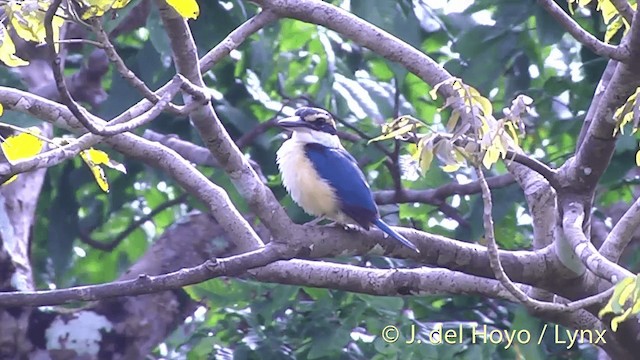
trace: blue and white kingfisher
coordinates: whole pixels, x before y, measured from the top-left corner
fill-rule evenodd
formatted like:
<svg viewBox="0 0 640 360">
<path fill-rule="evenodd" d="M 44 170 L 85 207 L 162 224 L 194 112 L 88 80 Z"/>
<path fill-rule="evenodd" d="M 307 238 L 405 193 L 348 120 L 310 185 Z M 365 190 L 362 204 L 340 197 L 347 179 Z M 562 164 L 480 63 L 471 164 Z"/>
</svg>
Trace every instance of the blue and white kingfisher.
<svg viewBox="0 0 640 360">
<path fill-rule="evenodd" d="M 337 135 L 336 124 L 330 113 L 320 108 L 302 107 L 297 110 L 293 116 L 279 120 L 278 125 L 293 131 L 291 138 L 285 142 L 277 152 L 277 161 L 282 177 L 283 184 L 295 202 L 302 207 L 304 211 L 311 215 L 324 217 L 335 221 L 340 224 L 357 224 L 368 230 L 372 224 L 404 245 L 419 253 L 416 246 L 381 220 L 373 195 L 354 157 L 343 148 Z"/>
</svg>

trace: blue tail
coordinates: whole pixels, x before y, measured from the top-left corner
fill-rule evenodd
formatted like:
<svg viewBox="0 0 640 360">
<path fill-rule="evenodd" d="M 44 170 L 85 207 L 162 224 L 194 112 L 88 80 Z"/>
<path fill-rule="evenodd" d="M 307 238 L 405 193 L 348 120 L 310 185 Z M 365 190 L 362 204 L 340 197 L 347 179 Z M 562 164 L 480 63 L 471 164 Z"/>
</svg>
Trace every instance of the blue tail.
<svg viewBox="0 0 640 360">
<path fill-rule="evenodd" d="M 379 218 L 375 220 L 374 219 L 373 224 L 376 225 L 381 230 L 387 234 L 407 247 L 413 250 L 418 253 L 421 253 L 416 246 L 403 236 L 395 231 Z"/>
</svg>

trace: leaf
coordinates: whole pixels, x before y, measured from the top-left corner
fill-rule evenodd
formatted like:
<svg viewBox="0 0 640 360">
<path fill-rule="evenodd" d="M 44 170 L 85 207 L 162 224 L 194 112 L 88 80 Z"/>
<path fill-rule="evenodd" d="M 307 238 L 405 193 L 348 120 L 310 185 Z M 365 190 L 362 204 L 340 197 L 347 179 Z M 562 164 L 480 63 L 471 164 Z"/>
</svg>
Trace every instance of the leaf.
<svg viewBox="0 0 640 360">
<path fill-rule="evenodd" d="M 612 18 L 617 15 L 619 14 L 617 9 L 616 8 L 612 3 L 610 0 L 599 0 L 598 3 L 597 8 L 602 14 L 605 24 L 609 24 Z"/>
<path fill-rule="evenodd" d="M 82 0 L 87 5 L 88 9 L 82 14 L 82 19 L 88 19 L 92 17 L 98 17 L 104 15 L 104 13 L 112 9 L 120 9 L 129 4 L 131 0 Z"/>
<path fill-rule="evenodd" d="M 25 40 L 40 43 L 45 43 L 46 31 L 44 25 L 44 20 L 46 12 L 50 4 L 48 1 L 42 1 L 30 0 L 32 1 L 10 2 L 9 5 L 4 7 L 10 20 L 10 24 L 18 36 Z M 56 45 L 56 50 L 58 50 L 60 29 L 64 22 L 63 18 L 57 15 L 52 18 L 53 40 Z"/>
<path fill-rule="evenodd" d="M 618 325 L 625 320 L 631 315 L 631 308 L 629 308 L 621 315 L 614 317 L 611 321 L 611 327 L 614 332 L 617 331 Z"/>
<path fill-rule="evenodd" d="M 15 67 L 28 65 L 28 62 L 20 58 L 15 55 L 16 50 L 15 45 L 12 40 L 8 34 L 7 30 L 4 25 L 0 22 L 0 60 L 6 65 L 10 67 Z M 0 113 L 1 116 L 1 110 Z"/>
<path fill-rule="evenodd" d="M 101 189 L 105 192 L 109 192 L 109 184 L 103 169 L 99 165 L 105 165 L 111 168 L 126 174 L 126 168 L 121 164 L 109 158 L 108 154 L 100 150 L 89 148 L 91 149 L 84 150 L 80 152 L 80 156 L 89 167 L 96 181 Z"/>
<path fill-rule="evenodd" d="M 513 140 L 515 142 L 515 146 L 518 147 L 519 145 L 519 140 L 518 135 L 516 131 L 515 127 L 512 121 L 508 121 L 504 124 L 507 129 L 509 135 Z"/>
<path fill-rule="evenodd" d="M 196 19 L 199 15 L 199 7 L 196 0 L 167 0 L 167 4 L 171 6 L 175 10 L 183 17 L 186 18 Z"/>
<path fill-rule="evenodd" d="M 450 132 L 452 132 L 455 128 L 460 118 L 460 112 L 456 110 L 452 111 L 451 115 L 447 122 L 446 126 L 446 130 Z"/>
<path fill-rule="evenodd" d="M 410 116 L 402 116 L 387 124 L 383 125 L 382 131 L 382 135 L 379 136 L 370 140 L 369 140 L 368 144 L 379 141 L 395 138 L 416 130 L 416 129 L 425 125 L 419 120 Z"/>
<path fill-rule="evenodd" d="M 439 88 L 443 85 L 448 83 L 455 82 L 457 79 L 453 77 L 448 79 L 447 79 L 435 85 L 432 90 L 429 91 L 429 94 L 433 100 L 436 100 L 438 96 L 437 97 L 437 92 Z"/>
<path fill-rule="evenodd" d="M 619 30 L 623 27 L 624 23 L 622 18 L 618 18 L 615 20 L 606 27 L 606 30 L 604 38 L 604 42 L 608 44 L 609 44 L 611 40 Z"/>
<path fill-rule="evenodd" d="M 623 314 L 622 316 L 618 316 L 615 318 L 615 326 L 612 318 L 612 330 L 616 331 L 618 323 L 625 320 L 628 315 L 623 309 L 623 307 L 630 293 L 629 288 L 632 290 L 636 289 L 635 282 L 636 284 L 636 277 L 627 277 L 619 282 L 615 287 L 613 294 L 606 305 L 602 308 L 598 314 L 600 318 L 609 313 L 619 314 Z M 623 299 L 623 293 L 625 294 Z"/>
<path fill-rule="evenodd" d="M 640 166 L 640 149 L 637 153 L 636 151 L 636 165 L 639 166 Z"/>
<path fill-rule="evenodd" d="M 39 154 L 42 149 L 44 144 L 42 140 L 36 136 L 41 134 L 39 128 L 27 128 L 28 132 L 24 132 L 8 137 L 0 146 L 5 156 L 10 163 L 16 160 L 28 158 Z"/>
<path fill-rule="evenodd" d="M 428 171 L 432 162 L 434 156 L 433 149 L 433 143 L 434 135 L 430 136 L 421 138 L 418 144 L 418 149 L 415 154 L 419 156 L 419 165 L 422 172 L 424 175 Z"/>
<path fill-rule="evenodd" d="M 628 122 L 635 121 L 633 114 L 634 111 L 637 107 L 638 94 L 640 94 L 640 87 L 638 87 L 633 94 L 629 96 L 626 102 L 614 112 L 614 119 L 617 125 L 614 129 L 613 135 L 616 135 L 618 131 L 624 134 L 623 129 Z M 634 128 L 637 127 L 637 124 L 633 123 Z"/>
</svg>

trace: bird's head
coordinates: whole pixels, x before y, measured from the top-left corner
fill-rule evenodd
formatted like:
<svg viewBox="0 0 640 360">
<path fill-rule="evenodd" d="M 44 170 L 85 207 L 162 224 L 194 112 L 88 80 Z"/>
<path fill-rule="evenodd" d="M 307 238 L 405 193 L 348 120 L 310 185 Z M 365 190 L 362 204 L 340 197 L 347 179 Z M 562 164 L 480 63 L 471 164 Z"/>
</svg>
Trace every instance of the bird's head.
<svg viewBox="0 0 640 360">
<path fill-rule="evenodd" d="M 301 107 L 294 112 L 294 116 L 285 118 L 278 121 L 278 125 L 282 127 L 293 131 L 293 139 L 305 143 L 319 143 L 326 146 L 333 147 L 339 147 L 340 143 L 337 135 L 336 125 L 334 120 L 330 113 L 323 109 L 310 107 Z"/>
</svg>

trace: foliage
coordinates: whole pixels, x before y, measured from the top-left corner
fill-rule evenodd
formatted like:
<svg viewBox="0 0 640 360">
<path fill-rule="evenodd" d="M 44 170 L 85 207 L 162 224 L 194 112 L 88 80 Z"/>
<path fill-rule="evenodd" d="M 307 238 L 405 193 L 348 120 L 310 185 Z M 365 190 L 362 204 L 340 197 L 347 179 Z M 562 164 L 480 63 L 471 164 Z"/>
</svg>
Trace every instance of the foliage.
<svg viewBox="0 0 640 360">
<path fill-rule="evenodd" d="M 550 165 L 560 165 L 574 150 L 582 122 L 605 62 L 563 35 L 565 31 L 532 1 L 477 0 L 457 11 L 430 5 L 428 1 L 393 0 L 350 0 L 352 13 L 382 28 L 423 51 L 459 78 L 446 82 L 464 98 L 463 113 L 452 106 L 453 98 L 437 99 L 433 89 L 399 65 L 386 60 L 333 31 L 320 26 L 289 19 L 278 21 L 261 31 L 205 74 L 205 81 L 215 94 L 214 106 L 230 135 L 237 141 L 290 105 L 308 104 L 327 108 L 335 115 L 343 131 L 357 130 L 363 140 L 344 143 L 347 149 L 359 160 L 373 189 L 392 189 L 395 181 L 385 165 L 385 153 L 394 153 L 406 160 L 400 184 L 407 189 L 435 188 L 454 181 L 469 182 L 473 171 L 463 165 L 479 151 L 490 176 L 506 173 L 503 162 L 509 152 L 523 151 Z M 188 288 L 189 295 L 202 302 L 202 308 L 153 353 L 158 357 L 261 359 L 358 359 L 595 358 L 594 348 L 583 346 L 567 349 L 547 339 L 541 348 L 530 344 L 507 347 L 489 342 L 472 343 L 469 335 L 453 346 L 431 346 L 428 335 L 439 326 L 450 329 L 487 325 L 493 330 L 538 332 L 545 324 L 509 302 L 461 295 L 449 296 L 377 297 L 334 290 L 266 284 L 239 279 L 217 279 Z M 157 214 L 110 252 L 103 253 L 78 240 L 87 232 L 98 241 L 107 241 L 126 228 L 130 219 L 137 219 L 181 192 L 169 176 L 135 161 L 92 148 L 74 159 L 49 170 L 39 205 L 33 247 L 35 277 L 40 288 L 112 281 L 143 254 L 151 242 L 185 212 L 173 208 Z M 406 204 L 384 207 L 382 212 L 393 213 L 406 225 L 469 242 L 482 241 L 482 202 L 479 195 L 454 195 L 444 202 L 459 215 L 455 221 L 433 204 Z M 142 29 L 119 35 L 113 42 L 124 61 L 151 89 L 171 78 L 170 48 L 157 11 L 153 10 Z M 202 55 L 240 24 L 258 12 L 256 7 L 245 1 L 200 1 L 168 1 L 189 23 Z M 494 217 L 498 244 L 505 249 L 530 248 L 531 231 L 522 192 L 513 185 L 494 191 Z M 621 199 L 630 201 L 632 184 L 618 175 L 632 168 L 631 153 L 640 159 L 633 134 L 625 134 L 615 154 L 596 199 L 596 211 Z M 260 134 L 244 152 L 259 165 L 294 222 L 309 220 L 280 186 L 274 154 L 282 139 L 275 128 Z M 590 32 L 610 42 L 619 29 L 629 27 L 620 15 L 610 13 L 610 1 L 597 2 L 605 23 L 596 12 L 574 13 L 576 20 Z M 110 97 L 95 111 L 106 119 L 127 109 L 140 96 L 116 71 L 105 81 Z M 43 42 L 42 11 L 5 5 L 11 29 L 24 39 Z M 9 161 L 28 158 L 40 152 L 44 141 L 61 147 L 62 131 L 43 141 L 27 132 L 8 137 L 1 146 Z M 623 280 L 603 313 L 616 313 L 612 326 L 637 312 L 638 280 Z M 164 114 L 145 128 L 202 144 L 187 120 Z M 140 1 L 86 1 L 81 20 L 102 15 L 111 8 L 125 11 Z M 390 344 L 381 339 L 384 327 L 394 325 L 405 335 L 411 328 L 426 345 Z M 0 60 L 8 66 L 24 66 L 4 25 L 0 29 Z M 616 113 L 620 133 L 628 122 L 638 127 L 637 91 Z M 202 169 L 214 183 L 226 189 L 242 212 L 247 207 L 223 171 Z M 404 261 L 375 257 L 344 260 L 381 268 L 414 265 Z M 27 121 L 6 110 L 1 120 L 26 129 Z M 101 164 L 127 174 L 112 173 L 108 184 Z M 590 2 L 572 0 L 568 7 L 585 6 Z M 115 27 L 120 19 L 113 17 L 104 27 Z M 433 158 L 440 158 L 443 168 L 433 166 Z M 10 149 L 18 142 L 20 151 L 14 154 Z M 634 306 L 623 308 L 631 296 Z M 412 140 L 403 145 L 394 139 Z"/>
</svg>

